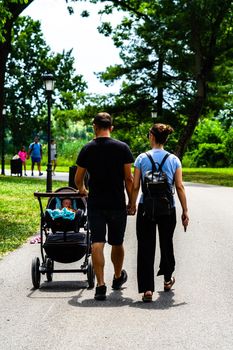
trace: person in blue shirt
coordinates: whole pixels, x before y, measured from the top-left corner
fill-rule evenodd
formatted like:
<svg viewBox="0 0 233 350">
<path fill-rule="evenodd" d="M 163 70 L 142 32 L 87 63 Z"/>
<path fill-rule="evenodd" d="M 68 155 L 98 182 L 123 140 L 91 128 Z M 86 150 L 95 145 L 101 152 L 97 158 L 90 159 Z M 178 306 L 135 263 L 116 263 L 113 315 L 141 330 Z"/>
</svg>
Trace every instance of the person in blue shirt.
<svg viewBox="0 0 233 350">
<path fill-rule="evenodd" d="M 39 176 L 41 176 L 44 174 L 41 172 L 41 168 L 42 150 L 42 146 L 39 142 L 39 138 L 37 136 L 34 138 L 34 142 L 29 145 L 29 149 L 28 153 L 31 157 L 31 175 L 34 176 L 34 166 L 36 162 L 37 164 L 38 169 L 39 173 Z"/>
<path fill-rule="evenodd" d="M 136 229 L 138 245 L 137 262 L 137 269 L 138 287 L 139 293 L 143 293 L 142 298 L 143 302 L 151 302 L 154 290 L 154 265 L 156 245 L 156 228 L 158 228 L 161 258 L 160 261 L 160 267 L 157 275 L 164 275 L 164 291 L 169 291 L 175 282 L 175 278 L 172 275 L 175 268 L 175 260 L 173 246 L 173 236 L 176 225 L 176 214 L 174 197 L 172 200 L 172 209 L 169 215 L 158 215 L 153 221 L 145 214 L 143 198 L 143 192 L 138 203 Z M 182 209 L 181 218 L 185 231 L 189 221 L 188 211 L 186 197 L 182 179 L 182 172 L 181 163 L 177 156 L 170 154 L 163 165 L 162 170 L 166 173 L 168 181 L 171 187 L 175 186 Z M 160 164 L 167 152 L 164 147 L 169 135 L 173 132 L 173 128 L 168 125 L 158 123 L 153 125 L 149 132 L 148 136 L 151 148 L 148 152 L 152 157 L 154 161 Z M 144 181 L 144 176 L 147 171 L 151 170 L 152 166 L 151 162 L 146 153 L 141 153 L 136 159 L 134 164 L 135 168 L 134 175 L 134 179 L 129 206 L 129 214 L 134 215 L 136 212 L 136 202 L 140 187 L 140 183 Z"/>
</svg>

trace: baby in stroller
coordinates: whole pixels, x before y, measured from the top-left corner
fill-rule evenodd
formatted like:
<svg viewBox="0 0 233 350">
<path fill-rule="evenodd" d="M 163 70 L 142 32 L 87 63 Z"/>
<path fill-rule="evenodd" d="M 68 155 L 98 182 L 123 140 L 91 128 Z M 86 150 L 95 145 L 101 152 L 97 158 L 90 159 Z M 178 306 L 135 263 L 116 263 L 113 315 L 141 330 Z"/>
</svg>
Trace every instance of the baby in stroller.
<svg viewBox="0 0 233 350">
<path fill-rule="evenodd" d="M 45 218 L 48 228 L 51 228 L 52 232 L 55 233 L 58 231 L 66 232 L 71 231 L 75 232 L 79 232 L 80 227 L 83 226 L 84 222 L 85 209 L 84 204 L 81 200 L 81 197 L 77 203 L 77 199 L 63 198 L 64 199 L 56 197 L 52 199 L 48 204 L 47 208 L 45 212 Z"/>
<path fill-rule="evenodd" d="M 34 195 L 39 201 L 41 216 L 40 234 L 41 240 L 41 252 L 42 264 L 39 257 L 35 257 L 32 262 L 32 281 L 34 288 L 39 288 L 41 275 L 46 274 L 48 282 L 52 281 L 53 273 L 65 273 L 74 272 L 87 274 L 89 288 L 93 288 L 95 276 L 93 270 L 90 251 L 91 247 L 90 233 L 88 228 L 87 211 L 87 205 L 86 198 L 81 196 L 76 190 L 70 187 L 63 187 L 52 193 L 45 193 L 35 192 Z M 80 268 L 56 269 L 54 266 L 54 262 L 66 264 L 73 263 L 79 260 L 85 258 Z M 45 211 L 42 202 L 42 198 L 49 198 Z"/>
</svg>

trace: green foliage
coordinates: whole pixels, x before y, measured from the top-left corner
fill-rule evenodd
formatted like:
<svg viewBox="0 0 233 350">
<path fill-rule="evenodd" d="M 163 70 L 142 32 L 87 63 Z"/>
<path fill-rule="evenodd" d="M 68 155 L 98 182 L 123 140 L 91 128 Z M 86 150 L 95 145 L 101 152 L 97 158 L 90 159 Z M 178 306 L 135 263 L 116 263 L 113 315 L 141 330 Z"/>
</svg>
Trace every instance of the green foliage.
<svg viewBox="0 0 233 350">
<path fill-rule="evenodd" d="M 230 128 L 226 135 L 225 136 L 224 140 L 224 144 L 226 152 L 226 156 L 230 165 L 233 165 L 233 128 Z"/>
<path fill-rule="evenodd" d="M 53 119 L 53 131 L 52 138 L 54 138 L 56 142 L 57 152 L 57 164 L 68 167 L 76 164 L 77 155 L 81 149 L 93 136 L 93 131 L 91 127 L 86 127 L 83 122 L 74 123 L 68 118 L 64 120 L 64 118 L 58 118 Z M 43 152 L 44 156 L 42 161 L 42 165 L 47 165 L 47 144 L 43 144 Z M 72 111 L 67 111 L 71 113 L 72 116 Z"/>
<path fill-rule="evenodd" d="M 188 148 L 188 152 L 189 152 L 196 149 L 197 148 L 199 144 L 206 143 L 222 143 L 224 139 L 226 134 L 226 130 L 223 127 L 220 121 L 215 119 L 210 119 L 204 118 L 206 119 L 201 120 L 196 128 L 191 141 Z"/>
<path fill-rule="evenodd" d="M 195 159 L 196 166 L 198 167 L 202 166 L 211 167 L 219 167 L 228 166 L 228 160 L 225 152 L 225 148 L 223 144 L 209 143 L 203 143 L 199 145 L 198 149 L 193 155 Z"/>
<path fill-rule="evenodd" d="M 183 165 L 189 167 L 225 167 L 233 164 L 231 155 L 231 147 L 230 145 L 232 141 L 231 136 L 232 138 L 233 133 L 224 129 L 219 120 L 203 119 L 199 124 L 195 131 L 194 135 L 187 151 L 183 159 Z"/>
<path fill-rule="evenodd" d="M 12 142 L 17 149 L 22 144 L 28 144 L 36 133 L 45 138 L 44 131 L 46 132 L 47 118 L 46 103 L 46 99 L 43 86 L 42 75 L 46 72 L 52 72 L 56 80 L 53 105 L 60 109 L 72 109 L 78 106 L 78 103 L 83 102 L 85 97 L 84 92 L 86 85 L 81 75 L 75 75 L 74 62 L 71 51 L 55 54 L 50 52 L 50 49 L 45 42 L 41 30 L 39 21 L 34 21 L 28 17 L 19 17 L 14 27 L 14 33 L 12 43 L 12 47 L 9 59 L 7 63 L 7 68 L 5 88 L 7 111 L 7 124 L 6 126 L 12 137 Z"/>
<path fill-rule="evenodd" d="M 215 115 L 226 106 L 230 109 L 232 104 L 231 84 L 233 67 L 232 62 L 232 52 L 233 32 L 231 28 L 233 1 L 206 1 L 202 0 L 189 2 L 183 0 L 175 1 L 168 0 L 144 1 L 131 0 L 127 1 L 95 0 L 94 3 L 100 2 L 106 4 L 105 13 L 112 13 L 113 8 L 124 10 L 126 15 L 120 24 L 113 28 L 111 23 L 105 22 L 99 27 L 99 31 L 107 36 L 111 35 L 116 47 L 120 48 L 120 56 L 123 62 L 115 66 L 111 66 L 99 74 L 100 79 L 108 85 L 119 79 L 123 80 L 120 95 L 110 102 L 112 110 L 119 115 L 127 112 L 130 116 L 128 123 L 134 127 L 134 117 L 136 113 L 140 123 L 147 122 L 151 110 L 156 109 L 161 122 L 167 122 L 170 118 L 170 124 L 177 130 L 176 139 L 179 135 L 178 153 L 182 156 L 200 118 L 211 114 Z"/>
</svg>

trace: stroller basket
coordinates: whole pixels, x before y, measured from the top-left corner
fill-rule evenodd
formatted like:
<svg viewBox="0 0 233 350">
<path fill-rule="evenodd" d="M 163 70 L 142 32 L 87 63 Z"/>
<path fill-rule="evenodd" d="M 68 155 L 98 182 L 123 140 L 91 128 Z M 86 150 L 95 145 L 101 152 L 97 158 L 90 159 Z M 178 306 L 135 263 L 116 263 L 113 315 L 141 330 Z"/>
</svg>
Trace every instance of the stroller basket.
<svg viewBox="0 0 233 350">
<path fill-rule="evenodd" d="M 81 259 L 85 255 L 87 248 L 87 237 L 85 233 L 63 232 L 56 232 L 58 233 L 48 235 L 44 244 L 43 243 L 43 247 L 47 255 L 53 260 L 62 263 L 71 263 Z"/>
</svg>

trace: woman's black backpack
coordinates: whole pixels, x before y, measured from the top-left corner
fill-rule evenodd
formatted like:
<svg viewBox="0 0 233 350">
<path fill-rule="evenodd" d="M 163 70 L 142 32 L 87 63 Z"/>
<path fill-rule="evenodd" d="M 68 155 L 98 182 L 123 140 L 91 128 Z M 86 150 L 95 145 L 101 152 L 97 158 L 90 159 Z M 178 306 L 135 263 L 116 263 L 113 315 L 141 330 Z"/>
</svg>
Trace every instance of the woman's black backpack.
<svg viewBox="0 0 233 350">
<path fill-rule="evenodd" d="M 171 215 L 173 204 L 173 193 L 172 186 L 168 183 L 167 176 L 162 170 L 162 168 L 166 160 L 170 155 L 170 153 L 166 153 L 160 164 L 154 161 L 152 157 L 149 153 L 145 153 L 152 163 L 152 170 L 150 170 L 145 173 L 142 189 L 144 197 L 143 203 L 144 205 L 144 213 L 147 218 L 155 222 L 157 216 Z"/>
</svg>

